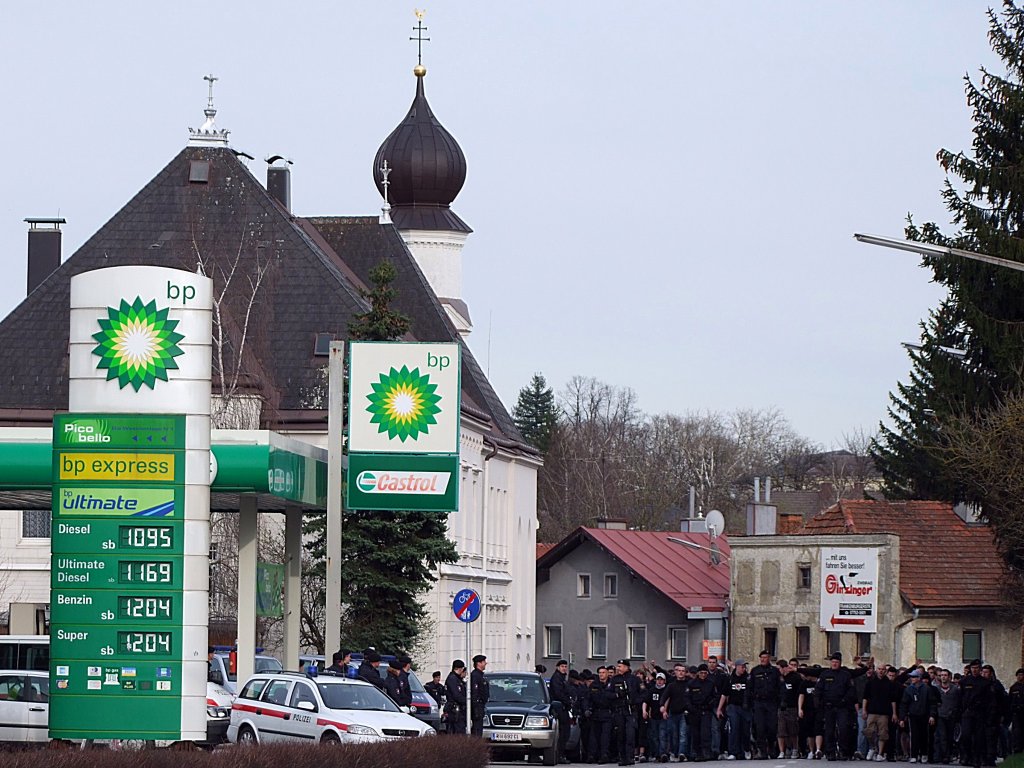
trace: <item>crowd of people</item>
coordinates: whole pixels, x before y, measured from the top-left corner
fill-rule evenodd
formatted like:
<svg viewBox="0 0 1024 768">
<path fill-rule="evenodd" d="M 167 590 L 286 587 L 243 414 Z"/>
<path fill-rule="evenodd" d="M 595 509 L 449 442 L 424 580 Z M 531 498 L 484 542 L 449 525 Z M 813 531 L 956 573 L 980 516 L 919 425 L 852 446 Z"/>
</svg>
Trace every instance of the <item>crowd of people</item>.
<svg viewBox="0 0 1024 768">
<path fill-rule="evenodd" d="M 634 673 L 629 659 L 595 670 L 569 670 L 566 660 L 559 661 L 548 683 L 552 700 L 561 702 L 564 724 L 560 731 L 560 761 L 571 762 L 566 746 L 572 717 L 580 727 L 579 747 L 571 757 L 586 763 L 616 763 L 761 759 L 807 759 L 892 761 L 993 766 L 1008 754 L 1024 751 L 1024 668 L 1016 671 L 1016 681 L 1006 689 L 991 666 L 974 660 L 960 672 L 920 665 L 904 668 L 875 663 L 873 658 L 855 658 L 853 667 L 844 667 L 841 654 L 832 654 L 827 666 L 805 664 L 794 659 L 773 661 L 768 651 L 762 651 L 757 664 L 748 666 L 744 658 L 720 664 L 715 655 L 696 667 L 676 663 L 670 670 L 648 662 Z"/>
</svg>

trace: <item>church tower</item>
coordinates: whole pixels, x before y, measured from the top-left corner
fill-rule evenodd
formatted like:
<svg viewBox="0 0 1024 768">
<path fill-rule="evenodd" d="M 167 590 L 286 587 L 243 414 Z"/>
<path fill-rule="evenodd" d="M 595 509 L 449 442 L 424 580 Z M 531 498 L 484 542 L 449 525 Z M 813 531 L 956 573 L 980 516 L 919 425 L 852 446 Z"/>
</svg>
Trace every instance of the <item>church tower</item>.
<svg viewBox="0 0 1024 768">
<path fill-rule="evenodd" d="M 425 98 L 424 83 L 427 69 L 420 63 L 413 70 L 416 80 L 415 96 L 407 116 L 385 140 L 376 153 L 373 169 L 375 183 L 385 202 L 383 220 L 390 217 L 460 334 L 465 338 L 472 330 L 470 315 L 462 294 L 462 249 L 471 229 L 450 207 L 466 180 L 466 158 L 454 137 L 438 121 Z"/>
</svg>

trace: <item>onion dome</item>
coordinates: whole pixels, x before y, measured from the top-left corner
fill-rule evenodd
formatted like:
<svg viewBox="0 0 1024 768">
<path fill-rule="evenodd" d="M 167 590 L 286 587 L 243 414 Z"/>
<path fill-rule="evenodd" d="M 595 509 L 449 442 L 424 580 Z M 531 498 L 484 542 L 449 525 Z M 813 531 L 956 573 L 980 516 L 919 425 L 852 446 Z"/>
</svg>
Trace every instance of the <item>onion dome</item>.
<svg viewBox="0 0 1024 768">
<path fill-rule="evenodd" d="M 466 232 L 472 231 L 449 207 L 460 191 L 466 179 L 466 159 L 456 140 L 436 119 L 426 99 L 423 84 L 427 69 L 419 64 L 414 70 L 416 77 L 416 94 L 408 114 L 381 145 L 374 160 L 373 175 L 379 192 L 391 208 L 391 218 L 398 229 L 444 230 Z M 385 184 L 385 161 L 387 165 L 387 180 Z"/>
</svg>

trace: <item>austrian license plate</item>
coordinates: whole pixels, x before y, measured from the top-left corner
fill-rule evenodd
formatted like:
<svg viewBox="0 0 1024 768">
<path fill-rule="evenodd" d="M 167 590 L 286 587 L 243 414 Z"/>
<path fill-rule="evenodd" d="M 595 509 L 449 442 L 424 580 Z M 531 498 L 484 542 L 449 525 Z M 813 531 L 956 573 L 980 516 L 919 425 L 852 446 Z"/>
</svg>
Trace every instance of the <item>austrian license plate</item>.
<svg viewBox="0 0 1024 768">
<path fill-rule="evenodd" d="M 520 734 L 513 732 L 492 732 L 491 737 L 491 741 L 508 742 L 517 742 L 521 740 Z"/>
</svg>

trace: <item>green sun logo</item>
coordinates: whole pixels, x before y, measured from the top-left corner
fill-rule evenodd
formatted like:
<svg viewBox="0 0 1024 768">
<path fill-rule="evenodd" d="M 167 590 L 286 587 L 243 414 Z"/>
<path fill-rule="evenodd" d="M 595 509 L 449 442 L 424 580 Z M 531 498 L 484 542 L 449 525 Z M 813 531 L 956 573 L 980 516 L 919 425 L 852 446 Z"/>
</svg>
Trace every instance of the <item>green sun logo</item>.
<svg viewBox="0 0 1024 768">
<path fill-rule="evenodd" d="M 137 392 L 144 384 L 153 390 L 157 379 L 168 381 L 167 371 L 178 368 L 174 358 L 184 353 L 177 344 L 185 337 L 174 332 L 179 320 L 168 320 L 169 309 L 157 310 L 155 299 L 144 305 L 140 297 L 136 297 L 131 305 L 122 299 L 118 309 L 107 307 L 108 317 L 97 320 L 102 331 L 92 335 L 98 343 L 92 354 L 99 356 L 98 369 L 107 369 L 107 380 L 117 379 L 122 389 L 130 384 Z"/>
<path fill-rule="evenodd" d="M 408 439 L 417 440 L 420 434 L 427 434 L 430 426 L 437 423 L 435 417 L 441 410 L 438 404 L 442 396 L 435 394 L 438 385 L 431 384 L 429 374 L 420 375 L 418 367 L 410 370 L 404 364 L 399 371 L 392 367 L 388 374 L 380 374 L 378 382 L 371 385 L 374 391 L 366 396 L 370 404 L 365 410 L 372 414 L 371 423 L 378 424 L 378 433 L 388 432 L 388 439 L 399 438 L 403 443 Z"/>
</svg>

